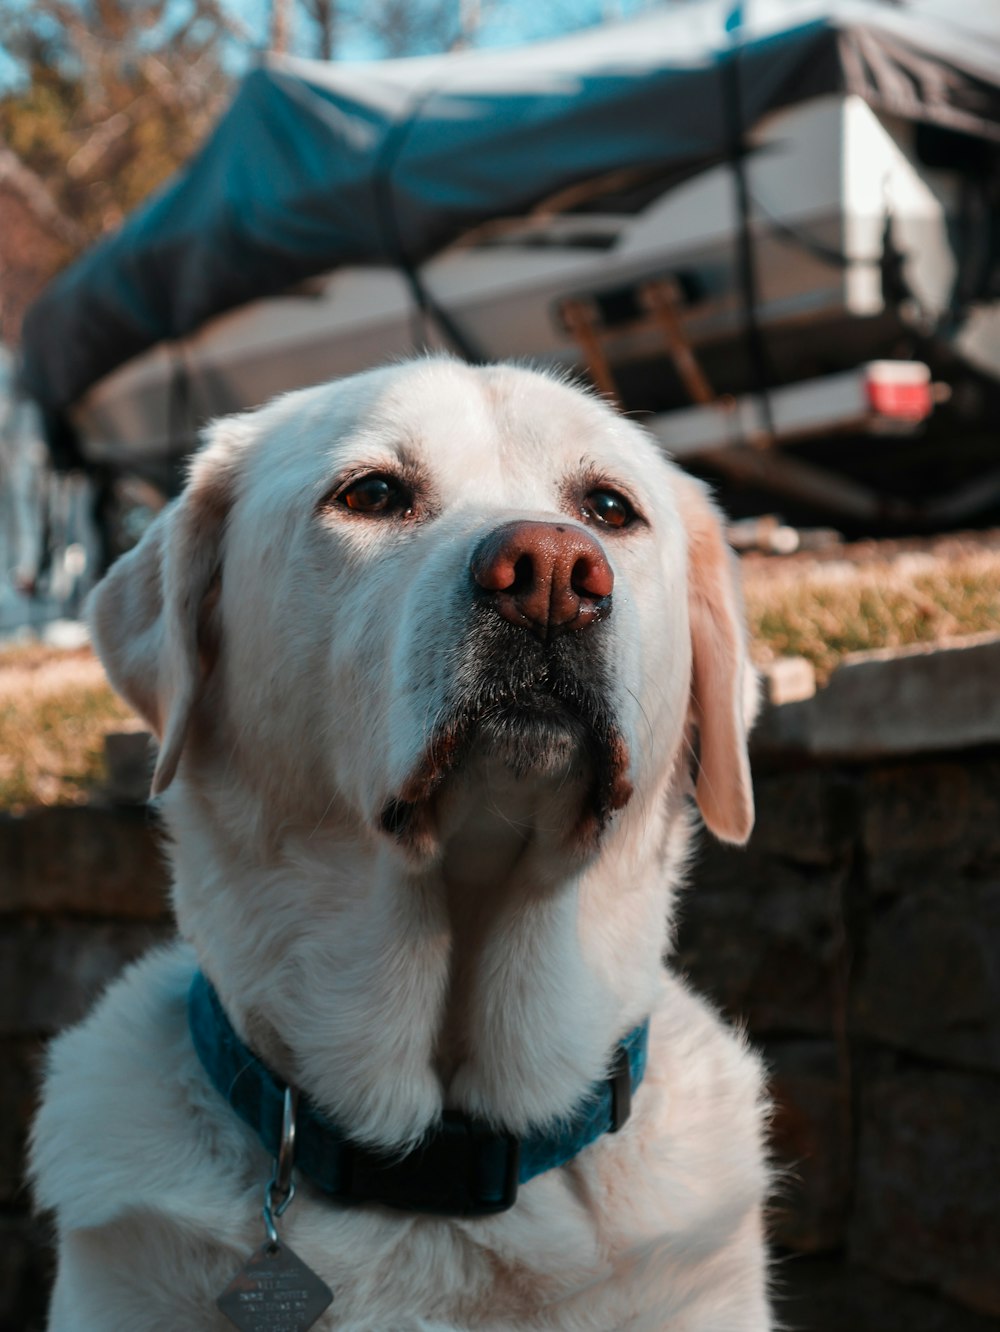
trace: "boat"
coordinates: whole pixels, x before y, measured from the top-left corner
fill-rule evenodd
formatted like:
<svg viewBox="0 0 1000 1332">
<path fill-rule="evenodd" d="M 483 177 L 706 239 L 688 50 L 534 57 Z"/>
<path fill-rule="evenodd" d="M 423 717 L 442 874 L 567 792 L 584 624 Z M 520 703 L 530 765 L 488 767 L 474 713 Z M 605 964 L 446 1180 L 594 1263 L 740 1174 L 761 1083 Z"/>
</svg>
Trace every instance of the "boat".
<svg viewBox="0 0 1000 1332">
<path fill-rule="evenodd" d="M 1000 415 L 1000 16 L 991 4 L 860 0 L 695 0 L 531 47 L 348 65 L 270 56 L 248 74 L 208 143 L 176 179 L 45 291 L 24 324 L 24 381 L 43 411 L 56 457 L 111 475 L 136 477 L 169 496 L 207 420 L 428 347 L 477 361 L 511 357 L 586 375 L 692 464 L 745 480 L 748 451 L 772 453 L 760 487 L 822 504 L 822 473 L 846 468 L 856 495 L 831 484 L 829 507 L 849 518 L 894 513 L 903 524 L 941 514 L 942 487 L 956 516 L 1000 500 L 995 424 Z M 872 385 L 917 383 L 920 407 L 888 412 Z M 814 407 L 848 376 L 851 410 L 833 418 Z"/>
</svg>

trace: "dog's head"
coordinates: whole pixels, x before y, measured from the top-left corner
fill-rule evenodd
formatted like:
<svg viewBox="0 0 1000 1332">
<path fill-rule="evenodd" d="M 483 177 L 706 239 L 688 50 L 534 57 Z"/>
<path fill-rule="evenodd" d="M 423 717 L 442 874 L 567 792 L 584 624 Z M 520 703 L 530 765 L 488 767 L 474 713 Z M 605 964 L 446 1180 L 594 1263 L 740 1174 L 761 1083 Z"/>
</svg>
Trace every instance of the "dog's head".
<svg viewBox="0 0 1000 1332">
<path fill-rule="evenodd" d="M 540 374 L 508 367 L 474 369 L 435 359 L 391 368 L 281 398 L 257 412 L 220 421 L 193 462 L 188 488 L 96 590 L 90 614 L 95 641 L 113 684 L 147 720 L 161 741 L 153 792 L 164 793 L 176 777 L 251 798 L 274 828 L 334 817 L 353 819 L 374 839 L 387 839 L 411 857 L 433 855 L 451 793 L 477 765 L 491 765 L 517 780 L 566 790 L 574 811 L 565 835 L 587 848 L 635 790 L 653 792 L 675 766 L 682 744 L 697 732 L 699 756 L 696 796 L 707 826 L 723 840 L 744 842 L 754 817 L 745 743 L 744 637 L 730 563 L 715 513 L 699 486 L 666 461 L 646 434 L 596 399 Z"/>
</svg>

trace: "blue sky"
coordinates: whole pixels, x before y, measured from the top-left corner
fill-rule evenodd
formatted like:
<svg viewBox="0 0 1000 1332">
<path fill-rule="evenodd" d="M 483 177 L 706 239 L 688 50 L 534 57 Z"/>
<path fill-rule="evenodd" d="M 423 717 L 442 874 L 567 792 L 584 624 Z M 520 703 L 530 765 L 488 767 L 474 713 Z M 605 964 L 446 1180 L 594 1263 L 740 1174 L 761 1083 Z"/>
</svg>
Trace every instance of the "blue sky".
<svg viewBox="0 0 1000 1332">
<path fill-rule="evenodd" d="M 482 0 L 488 16 L 478 36 L 477 46 L 513 45 L 549 37 L 600 21 L 604 18 L 626 17 L 649 7 L 656 0 L 541 0 Z M 270 0 L 224 0 L 226 9 L 248 29 L 249 39 L 245 47 L 233 44 L 232 63 L 236 74 L 254 51 L 266 45 Z M 355 30 L 345 41 L 340 54 L 341 59 L 369 59 L 378 56 L 379 51 L 363 33 Z M 297 46 L 303 54 L 312 54 L 308 21 L 300 11 L 294 13 L 293 26 Z M 17 78 L 18 67 L 0 43 L 0 90 L 10 87 Z M 0 0 L 8 14 L 28 7 L 31 0 Z M 175 0 L 179 11 L 186 7 L 185 0 Z"/>
<path fill-rule="evenodd" d="M 475 44 L 484 46 L 513 45 L 549 37 L 610 18 L 625 17 L 650 7 L 657 0 L 480 0 L 486 17 Z M 270 7 L 268 0 L 250 0 L 250 4 L 227 0 L 228 9 L 263 38 L 267 28 L 267 17 Z M 376 54 L 370 41 L 358 34 L 348 38 L 341 54 L 343 59 L 367 59 Z M 308 25 L 301 13 L 296 13 L 295 22 L 300 40 L 308 36 Z M 419 7 L 421 0 L 413 0 L 414 7 Z M 370 6 L 378 6 L 376 0 Z"/>
</svg>

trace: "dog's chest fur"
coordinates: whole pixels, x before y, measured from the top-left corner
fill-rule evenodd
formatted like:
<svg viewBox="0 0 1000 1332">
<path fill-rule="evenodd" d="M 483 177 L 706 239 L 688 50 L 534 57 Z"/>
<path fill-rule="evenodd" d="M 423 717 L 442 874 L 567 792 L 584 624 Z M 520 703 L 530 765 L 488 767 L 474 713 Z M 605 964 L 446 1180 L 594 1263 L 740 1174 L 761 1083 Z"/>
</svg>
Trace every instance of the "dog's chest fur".
<svg viewBox="0 0 1000 1332">
<path fill-rule="evenodd" d="M 334 1305 L 317 1327 L 353 1332 L 534 1328 L 566 1332 L 683 1328 L 759 1328 L 765 1316 L 759 1266 L 759 1194 L 764 1185 L 759 1062 L 679 981 L 665 975 L 652 1026 L 649 1070 L 628 1126 L 613 1140 L 602 1139 L 567 1168 L 523 1185 L 515 1213 L 469 1222 L 413 1217 L 380 1209 L 338 1209 L 302 1186 L 282 1228 L 284 1238 L 335 1291 Z M 185 1006 L 194 957 L 182 945 L 150 955 L 114 986 L 88 1022 L 55 1043 L 36 1165 L 40 1202 L 58 1209 L 66 1229 L 79 1229 L 81 1259 L 103 1257 L 88 1285 L 104 1306 L 105 1328 L 175 1329 L 185 1307 L 193 1330 L 220 1332 L 230 1325 L 204 1312 L 263 1236 L 259 1204 L 272 1165 L 257 1141 L 206 1083 L 187 1037 Z M 100 1268 L 129 1277 L 105 1289 Z M 101 1133 L 101 1152 L 93 1152 L 93 1133 Z"/>
</svg>

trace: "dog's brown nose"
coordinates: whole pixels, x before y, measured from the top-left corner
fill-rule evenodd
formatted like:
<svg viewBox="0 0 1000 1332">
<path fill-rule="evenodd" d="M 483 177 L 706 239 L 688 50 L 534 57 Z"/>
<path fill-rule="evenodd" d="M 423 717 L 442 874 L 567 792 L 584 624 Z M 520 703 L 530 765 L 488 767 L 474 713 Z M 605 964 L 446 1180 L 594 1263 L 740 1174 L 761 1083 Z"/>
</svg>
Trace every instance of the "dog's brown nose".
<svg viewBox="0 0 1000 1332">
<path fill-rule="evenodd" d="M 553 523 L 527 520 L 506 524 L 484 538 L 474 552 L 470 567 L 481 596 L 509 622 L 527 628 L 543 640 L 585 628 L 610 614 L 614 576 L 598 541 L 582 529 Z"/>
</svg>

